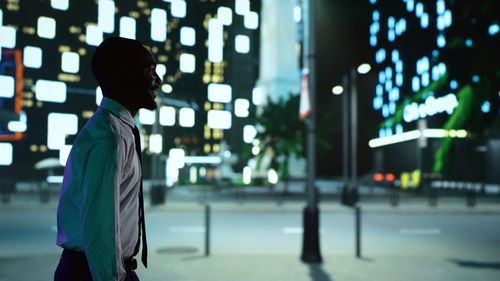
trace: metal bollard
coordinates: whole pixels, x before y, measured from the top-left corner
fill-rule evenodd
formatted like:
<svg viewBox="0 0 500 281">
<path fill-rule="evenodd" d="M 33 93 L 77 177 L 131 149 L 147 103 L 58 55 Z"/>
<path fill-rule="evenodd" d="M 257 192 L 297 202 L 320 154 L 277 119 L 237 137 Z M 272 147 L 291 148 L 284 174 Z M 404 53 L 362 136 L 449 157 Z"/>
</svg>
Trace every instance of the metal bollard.
<svg viewBox="0 0 500 281">
<path fill-rule="evenodd" d="M 207 204 L 205 206 L 205 256 L 209 256 L 210 254 L 210 206 L 211 205 Z"/>
<path fill-rule="evenodd" d="M 356 203 L 355 210 L 355 225 L 356 245 L 356 256 L 357 258 L 361 258 L 361 207 L 357 204 Z"/>
</svg>

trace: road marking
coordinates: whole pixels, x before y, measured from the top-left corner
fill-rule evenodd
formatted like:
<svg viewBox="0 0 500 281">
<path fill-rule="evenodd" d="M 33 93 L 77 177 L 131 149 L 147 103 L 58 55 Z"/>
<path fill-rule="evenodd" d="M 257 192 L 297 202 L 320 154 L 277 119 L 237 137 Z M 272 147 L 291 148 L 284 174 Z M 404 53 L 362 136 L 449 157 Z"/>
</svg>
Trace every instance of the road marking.
<svg viewBox="0 0 500 281">
<path fill-rule="evenodd" d="M 282 231 L 283 231 L 284 234 L 302 234 L 303 232 L 303 228 L 301 227 L 283 227 Z M 324 231 L 321 227 L 320 229 L 320 233 L 324 233 Z"/>
<path fill-rule="evenodd" d="M 175 233 L 201 233 L 205 232 L 205 227 L 201 226 L 173 226 L 169 228 L 169 231 Z"/>
<path fill-rule="evenodd" d="M 399 230 L 399 233 L 403 235 L 439 235 L 441 234 L 441 230 L 436 228 L 405 228 Z"/>
</svg>

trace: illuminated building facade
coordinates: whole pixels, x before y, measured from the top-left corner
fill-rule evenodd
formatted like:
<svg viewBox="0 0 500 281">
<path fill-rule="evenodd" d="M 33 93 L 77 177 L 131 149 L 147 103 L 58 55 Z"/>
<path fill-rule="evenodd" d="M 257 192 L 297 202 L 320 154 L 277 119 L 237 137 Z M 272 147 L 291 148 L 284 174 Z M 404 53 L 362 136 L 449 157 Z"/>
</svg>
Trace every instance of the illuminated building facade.
<svg viewBox="0 0 500 281">
<path fill-rule="evenodd" d="M 237 151 L 245 140 L 251 140 L 255 134 L 255 129 L 246 118 L 255 111 L 252 94 L 258 75 L 259 20 L 260 1 L 238 0 L 216 1 L 212 0 L 114 1 L 107 0 L 89 1 L 50 0 L 44 1 L 8 0 L 1 3 L 0 10 L 0 140 L 0 177 L 12 177 L 20 181 L 45 176 L 47 171 L 34 171 L 34 164 L 46 158 L 57 158 L 63 166 L 77 133 L 96 109 L 103 95 L 90 71 L 90 59 L 96 47 L 107 37 L 118 36 L 140 40 L 152 51 L 158 61 L 157 72 L 163 81 L 157 113 L 141 110 L 137 117 L 143 138 L 143 148 L 147 156 L 157 155 L 160 162 L 144 160 L 146 177 L 151 165 L 165 162 L 170 149 L 181 149 L 184 156 L 205 156 L 222 153 L 220 143 L 224 139 L 230 144 L 228 149 Z"/>
<path fill-rule="evenodd" d="M 470 181 L 500 182 L 493 167 L 499 164 L 497 160 L 500 152 L 500 144 L 498 140 L 500 108 L 498 67 L 499 55 L 493 50 L 499 46 L 499 23 L 498 8 L 498 1 L 485 1 L 466 3 L 450 0 L 425 1 L 403 0 L 388 3 L 384 1 L 368 0 L 371 5 L 371 18 L 369 42 L 372 51 L 377 79 L 371 102 L 373 108 L 384 120 L 380 126 L 378 136 L 368 144 L 376 151 L 375 163 L 376 170 L 384 172 L 411 172 L 416 170 L 443 175 L 459 180 Z M 479 153 L 480 148 L 490 153 Z"/>
</svg>

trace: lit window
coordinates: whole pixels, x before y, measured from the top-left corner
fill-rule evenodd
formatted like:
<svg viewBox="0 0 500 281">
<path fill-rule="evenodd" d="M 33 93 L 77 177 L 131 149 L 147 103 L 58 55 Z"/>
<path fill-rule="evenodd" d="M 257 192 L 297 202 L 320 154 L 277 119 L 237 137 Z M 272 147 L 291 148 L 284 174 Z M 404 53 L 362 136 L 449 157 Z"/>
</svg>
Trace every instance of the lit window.
<svg viewBox="0 0 500 281">
<path fill-rule="evenodd" d="M 235 103 L 235 115 L 238 117 L 248 117 L 249 113 L 249 101 L 245 99 L 236 99 L 234 105 Z"/>
<path fill-rule="evenodd" d="M 50 102 L 63 103 L 66 101 L 67 89 L 65 82 L 38 79 L 35 85 L 35 95 L 37 100 L 42 101 Z"/>
<path fill-rule="evenodd" d="M 7 26 L 0 26 L 0 47 L 10 48 L 14 48 L 16 44 L 16 32 L 15 28 Z"/>
<path fill-rule="evenodd" d="M 183 0 L 172 0 L 171 3 L 171 12 L 172 16 L 179 18 L 184 18 L 186 15 L 186 2 Z"/>
<path fill-rule="evenodd" d="M 132 39 L 136 39 L 136 21 L 134 18 L 130 17 L 121 17 L 120 20 L 120 37 Z"/>
<path fill-rule="evenodd" d="M 3 12 L 0 8 L 0 27 L 2 25 L 3 21 Z"/>
<path fill-rule="evenodd" d="M 26 46 L 23 51 L 23 62 L 24 66 L 32 68 L 40 68 L 42 65 L 42 49 L 38 47 L 28 46 Z"/>
<path fill-rule="evenodd" d="M 37 33 L 39 37 L 48 39 L 52 39 L 55 37 L 56 31 L 56 21 L 52 18 L 42 16 L 38 18 L 37 29 Z"/>
<path fill-rule="evenodd" d="M 163 144 L 163 142 L 162 135 L 158 134 L 151 134 L 149 137 L 149 150 L 151 153 L 158 154 L 162 152 Z"/>
<path fill-rule="evenodd" d="M 102 32 L 110 33 L 114 32 L 114 23 L 115 5 L 114 1 L 104 0 L 99 0 L 98 3 L 98 21 L 97 19 L 98 24 L 97 24 L 100 28 Z"/>
<path fill-rule="evenodd" d="M 166 40 L 167 36 L 167 14 L 165 10 L 154 8 L 151 12 L 151 39 L 155 41 L 162 42 Z"/>
<path fill-rule="evenodd" d="M 60 149 L 65 146 L 66 136 L 71 135 L 75 135 L 78 130 L 78 117 L 76 114 L 58 113 L 48 113 L 47 134 L 47 146 L 49 149 L 56 150 Z"/>
<path fill-rule="evenodd" d="M 227 103 L 231 101 L 232 97 L 232 89 L 230 85 L 224 84 L 209 84 L 208 87 L 208 100 L 212 102 L 218 102 Z"/>
<path fill-rule="evenodd" d="M 15 92 L 15 81 L 13 77 L 9 76 L 0 75 L 0 97 L 5 98 L 11 98 L 14 96 Z"/>
<path fill-rule="evenodd" d="M 259 25 L 259 17 L 257 13 L 255 12 L 250 12 L 244 15 L 244 26 L 249 29 L 257 29 Z"/>
<path fill-rule="evenodd" d="M 62 10 L 68 10 L 69 4 L 69 0 L 51 0 L 51 7 L 55 9 Z"/>
<path fill-rule="evenodd" d="M 301 22 L 302 18 L 302 8 L 298 5 L 296 5 L 295 4 L 293 13 L 294 21 L 297 23 Z"/>
<path fill-rule="evenodd" d="M 211 62 L 218 63 L 222 62 L 223 56 L 223 25 L 219 20 L 215 19 L 209 19 L 208 36 L 208 57 Z"/>
<path fill-rule="evenodd" d="M 160 108 L 159 116 L 160 120 L 159 121 L 161 125 L 166 126 L 173 126 L 175 123 L 176 117 L 176 113 L 175 108 L 168 106 L 164 106 Z"/>
<path fill-rule="evenodd" d="M 185 165 L 185 152 L 183 149 L 177 148 L 173 148 L 169 150 L 168 159 L 170 163 L 178 169 L 180 169 L 184 167 Z"/>
<path fill-rule="evenodd" d="M 150 125 L 154 124 L 156 120 L 155 113 L 154 111 L 145 109 L 140 109 L 139 112 L 139 122 L 144 125 Z"/>
<path fill-rule="evenodd" d="M 227 129 L 231 128 L 232 124 L 232 120 L 230 111 L 216 110 L 209 110 L 207 116 L 207 124 L 209 128 L 216 129 Z"/>
<path fill-rule="evenodd" d="M 250 49 L 250 41 L 248 36 L 242 35 L 236 35 L 235 40 L 235 50 L 239 53 L 248 53 Z"/>
<path fill-rule="evenodd" d="M 194 46 L 196 42 L 196 32 L 194 28 L 188 27 L 182 27 L 180 30 L 180 42 L 182 45 L 189 46 Z"/>
<path fill-rule="evenodd" d="M 181 108 L 179 111 L 179 122 L 180 126 L 185 127 L 193 127 L 195 123 L 195 112 L 193 109 L 189 108 Z"/>
<path fill-rule="evenodd" d="M 243 16 L 249 12 L 250 10 L 250 1 L 248 0 L 236 0 L 235 5 L 235 13 Z"/>
<path fill-rule="evenodd" d="M 88 25 L 86 28 L 86 43 L 93 46 L 98 46 L 103 40 L 103 34 L 99 27 L 95 25 Z"/>
<path fill-rule="evenodd" d="M 196 65 L 196 61 L 195 56 L 191 54 L 183 53 L 180 57 L 180 70 L 183 72 L 187 73 L 191 73 L 195 72 Z"/>
<path fill-rule="evenodd" d="M 257 130 L 256 130 L 255 126 L 251 125 L 245 125 L 243 128 L 243 139 L 245 143 L 252 143 L 254 140 L 257 134 Z"/>
<path fill-rule="evenodd" d="M 219 7 L 217 11 L 217 17 L 223 25 L 231 25 L 232 23 L 232 11 L 230 8 L 226 7 Z"/>
<path fill-rule="evenodd" d="M 0 165 L 5 166 L 9 166 L 12 164 L 13 158 L 13 147 L 11 143 L 0 143 L 0 155 L 2 155 L 2 157 L 0 157 Z"/>
<path fill-rule="evenodd" d="M 79 61 L 80 59 L 78 53 L 72 52 L 64 52 L 62 55 L 61 68 L 64 72 L 75 73 L 79 72 Z"/>
</svg>

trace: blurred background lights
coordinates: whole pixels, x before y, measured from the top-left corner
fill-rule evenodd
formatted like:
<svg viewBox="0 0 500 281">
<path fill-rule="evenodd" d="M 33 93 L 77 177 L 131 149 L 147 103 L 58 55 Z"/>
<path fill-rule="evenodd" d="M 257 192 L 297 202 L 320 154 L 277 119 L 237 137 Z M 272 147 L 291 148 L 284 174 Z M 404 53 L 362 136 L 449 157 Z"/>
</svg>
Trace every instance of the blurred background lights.
<svg viewBox="0 0 500 281">
<path fill-rule="evenodd" d="M 53 18 L 42 16 L 38 18 L 37 25 L 37 35 L 42 38 L 51 39 L 55 38 L 56 32 L 56 22 Z"/>
<path fill-rule="evenodd" d="M 491 105 L 489 101 L 484 101 L 481 106 L 481 111 L 484 113 L 489 113 L 491 109 Z"/>
<path fill-rule="evenodd" d="M 234 103 L 234 110 L 235 116 L 240 117 L 248 117 L 249 115 L 249 108 L 250 104 L 248 100 L 246 99 L 236 99 Z"/>
<path fill-rule="evenodd" d="M 195 56 L 191 54 L 184 53 L 180 55 L 180 71 L 187 73 L 194 73 L 196 68 L 196 60 Z"/>
<path fill-rule="evenodd" d="M 218 84 L 210 83 L 212 84 L 208 84 L 207 91 L 208 96 L 208 100 L 212 102 L 218 102 L 227 103 L 231 101 L 232 99 L 232 89 L 230 85 L 224 84 Z"/>
<path fill-rule="evenodd" d="M 243 183 L 247 185 L 251 183 L 252 177 L 252 168 L 248 166 L 245 166 L 243 169 L 242 173 L 243 179 Z"/>
<path fill-rule="evenodd" d="M 368 73 L 371 69 L 371 68 L 370 64 L 364 63 L 360 65 L 357 69 L 358 73 L 363 74 L 364 74 Z"/>
<path fill-rule="evenodd" d="M 30 46 L 25 46 L 23 50 L 23 63 L 25 67 L 36 68 L 40 68 L 42 65 L 42 49 L 38 47 Z"/>
<path fill-rule="evenodd" d="M 120 35 L 120 37 L 132 39 L 136 39 L 136 21 L 134 18 L 125 16 L 120 18 L 120 24 L 119 22 L 120 29 L 119 37 Z"/>
<path fill-rule="evenodd" d="M 236 0 L 235 3 L 235 10 L 236 14 L 244 16 L 246 14 L 250 11 L 250 1 L 248 0 Z"/>
<path fill-rule="evenodd" d="M 257 87 L 252 90 L 252 103 L 257 106 L 262 104 L 263 102 L 263 96 L 262 89 Z"/>
<path fill-rule="evenodd" d="M 58 113 L 48 113 L 47 134 L 47 144 L 48 148 L 53 150 L 57 150 L 66 145 L 66 137 L 69 135 L 75 135 L 78 130 L 78 117 L 76 114 Z"/>
<path fill-rule="evenodd" d="M 77 73 L 79 70 L 79 64 L 80 58 L 78 54 L 79 53 L 71 52 L 63 52 L 62 55 L 61 63 L 61 67 L 62 71 L 70 73 Z"/>
<path fill-rule="evenodd" d="M 248 36 L 244 35 L 236 35 L 235 38 L 235 48 L 236 52 L 241 53 L 248 53 L 250 49 L 250 40 Z"/>
<path fill-rule="evenodd" d="M 115 16 L 115 3 L 114 1 L 106 0 L 99 0 L 98 3 L 98 11 L 97 24 L 102 32 L 109 33 L 113 33 L 115 28 L 114 25 L 115 19 L 114 14 Z"/>
<path fill-rule="evenodd" d="M 185 165 L 186 159 L 186 155 L 184 150 L 180 148 L 173 148 L 169 150 L 168 156 L 170 161 L 171 161 L 172 165 L 179 169 L 184 167 Z"/>
<path fill-rule="evenodd" d="M 0 75 L 0 97 L 5 98 L 11 98 L 14 96 L 15 92 L 15 80 L 14 78 L 10 76 Z"/>
<path fill-rule="evenodd" d="M 342 94 L 344 90 L 343 86 L 339 85 L 336 86 L 335 85 L 332 89 L 332 93 L 335 95 L 339 95 Z"/>
<path fill-rule="evenodd" d="M 5 166 L 9 166 L 12 164 L 13 160 L 13 147 L 11 143 L 0 142 L 0 155 L 2 155 L 2 157 L 0 157 L 0 165 Z"/>
<path fill-rule="evenodd" d="M 222 24 L 227 26 L 232 24 L 232 12 L 231 8 L 230 8 L 222 6 L 218 8 L 217 13 L 217 17 L 220 21 Z"/>
<path fill-rule="evenodd" d="M 223 56 L 223 27 L 222 23 L 218 20 L 213 18 L 209 20 L 208 33 L 208 58 L 211 62 L 218 63 L 222 62 Z"/>
<path fill-rule="evenodd" d="M 159 119 L 159 123 L 163 126 L 172 126 L 175 124 L 176 118 L 176 112 L 175 108 L 168 106 L 162 106 L 161 108 L 160 106 Z"/>
<path fill-rule="evenodd" d="M 254 125 L 245 125 L 243 128 L 243 139 L 245 143 L 252 143 L 254 140 L 257 134 L 257 131 Z"/>
<path fill-rule="evenodd" d="M 252 11 L 245 14 L 244 19 L 244 25 L 246 28 L 254 30 L 258 28 L 259 24 L 259 17 L 258 13 Z"/>
<path fill-rule="evenodd" d="M 194 28 L 188 27 L 182 27 L 180 30 L 180 42 L 182 45 L 189 46 L 194 46 L 196 42 L 196 32 Z"/>
<path fill-rule="evenodd" d="M 268 172 L 267 178 L 269 183 L 275 185 L 273 184 L 277 184 L 279 179 L 278 177 L 278 173 L 274 169 L 270 169 Z"/>
<path fill-rule="evenodd" d="M 16 32 L 15 28 L 8 26 L 0 26 L 0 47 L 10 48 L 14 48 L 16 44 Z"/>
<path fill-rule="evenodd" d="M 151 39 L 155 41 L 162 42 L 166 40 L 167 36 L 167 14 L 165 10 L 157 8 L 153 8 L 151 11 Z"/>
<path fill-rule="evenodd" d="M 163 84 L 161 88 L 161 90 L 165 93 L 171 93 L 173 91 L 173 87 L 169 84 Z"/>
<path fill-rule="evenodd" d="M 139 112 L 139 122 L 144 125 L 150 125 L 154 124 L 156 120 L 155 113 L 154 111 L 145 109 L 140 109 Z"/>
<path fill-rule="evenodd" d="M 67 10 L 69 6 L 69 0 L 51 0 L 51 7 L 55 9 L 62 10 Z"/>
<path fill-rule="evenodd" d="M 231 114 L 229 111 L 219 110 L 209 110 L 207 114 L 207 124 L 209 128 L 216 129 L 230 129 L 232 125 L 232 119 Z"/>
<path fill-rule="evenodd" d="M 171 13 L 173 17 L 182 18 L 184 18 L 186 15 L 187 6 L 186 1 L 182 0 L 172 0 L 171 3 Z"/>
<path fill-rule="evenodd" d="M 99 27 L 95 25 L 88 25 L 86 28 L 86 43 L 92 46 L 98 46 L 103 40 L 103 34 Z"/>
<path fill-rule="evenodd" d="M 297 5 L 294 6 L 293 15 L 294 21 L 297 23 L 301 22 L 302 18 L 302 10 L 301 6 Z"/>
<path fill-rule="evenodd" d="M 490 36 L 494 36 L 496 34 L 500 31 L 500 26 L 496 23 L 491 25 L 490 25 L 488 29 L 488 32 Z"/>
<path fill-rule="evenodd" d="M 162 135 L 158 134 L 151 134 L 149 137 L 149 150 L 151 153 L 158 154 L 162 152 L 163 144 Z"/>
<path fill-rule="evenodd" d="M 35 95 L 37 100 L 42 101 L 60 103 L 64 103 L 66 100 L 67 90 L 66 83 L 58 81 L 54 81 L 38 79 L 35 85 Z"/>
<path fill-rule="evenodd" d="M 193 127 L 195 124 L 195 111 L 191 108 L 181 108 L 179 111 L 179 125 L 183 127 Z"/>
<path fill-rule="evenodd" d="M 157 74 L 160 78 L 160 79 L 164 80 L 164 74 L 165 76 L 167 69 L 166 71 L 166 66 L 163 64 L 160 63 L 156 65 L 156 69 L 155 70 Z"/>
</svg>

